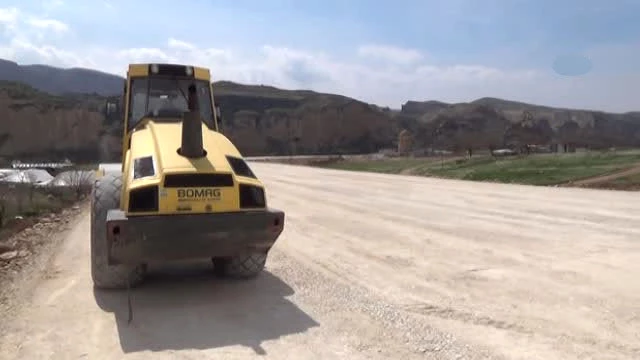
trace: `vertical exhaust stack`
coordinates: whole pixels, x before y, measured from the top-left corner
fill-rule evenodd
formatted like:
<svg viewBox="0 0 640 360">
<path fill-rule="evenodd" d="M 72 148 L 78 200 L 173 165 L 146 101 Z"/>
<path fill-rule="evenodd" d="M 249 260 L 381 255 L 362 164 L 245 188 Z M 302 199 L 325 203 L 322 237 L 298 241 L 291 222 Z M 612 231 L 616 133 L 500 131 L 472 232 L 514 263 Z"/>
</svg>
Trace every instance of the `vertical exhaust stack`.
<svg viewBox="0 0 640 360">
<path fill-rule="evenodd" d="M 206 153 L 203 147 L 202 125 L 200 117 L 199 107 L 199 103 L 197 95 L 196 86 L 193 84 L 188 87 L 188 111 L 183 115 L 182 128 L 182 139 L 181 146 L 178 150 L 178 153 L 183 156 L 189 158 L 199 158 L 205 156 Z"/>
</svg>

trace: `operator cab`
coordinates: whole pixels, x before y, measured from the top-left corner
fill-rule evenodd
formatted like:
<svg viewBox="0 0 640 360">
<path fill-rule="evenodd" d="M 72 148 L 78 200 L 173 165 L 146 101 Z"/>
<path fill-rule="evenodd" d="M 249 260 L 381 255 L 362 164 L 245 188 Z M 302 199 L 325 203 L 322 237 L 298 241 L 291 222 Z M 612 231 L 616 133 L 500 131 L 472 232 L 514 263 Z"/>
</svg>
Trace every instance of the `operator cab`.
<svg viewBox="0 0 640 360">
<path fill-rule="evenodd" d="M 215 118 L 211 98 L 210 86 L 208 81 L 173 77 L 150 76 L 145 78 L 132 78 L 130 87 L 131 91 L 128 121 L 128 131 L 134 129 L 143 119 L 148 118 L 156 122 L 181 122 L 183 113 L 188 111 L 187 95 L 189 86 L 194 83 L 199 103 L 199 114 L 201 119 L 209 129 L 215 130 Z"/>
<path fill-rule="evenodd" d="M 105 106 L 105 115 L 108 122 L 115 122 L 117 118 L 126 123 L 125 133 L 129 133 L 147 119 L 157 122 L 181 122 L 183 114 L 189 110 L 187 101 L 189 86 L 194 85 L 199 104 L 199 117 L 210 130 L 219 131 L 220 110 L 213 102 L 209 73 L 204 76 L 196 76 L 194 66 L 167 64 L 135 64 L 130 66 L 128 73 L 129 83 L 125 79 L 124 86 L 124 96 L 120 101 L 108 100 Z M 125 110 L 128 101 L 128 111 L 123 120 L 121 118 Z"/>
</svg>

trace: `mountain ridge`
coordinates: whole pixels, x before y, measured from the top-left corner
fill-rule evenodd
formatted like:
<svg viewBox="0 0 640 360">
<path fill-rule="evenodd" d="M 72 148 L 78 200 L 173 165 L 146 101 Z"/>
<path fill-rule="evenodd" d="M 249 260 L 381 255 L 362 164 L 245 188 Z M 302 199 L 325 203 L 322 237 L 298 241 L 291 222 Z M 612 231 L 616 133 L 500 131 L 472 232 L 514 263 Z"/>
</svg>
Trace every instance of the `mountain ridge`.
<svg viewBox="0 0 640 360">
<path fill-rule="evenodd" d="M 72 67 L 66 68 L 36 63 L 22 64 L 6 59 L 0 59 L 0 80 L 12 80 L 6 74 L 5 67 L 16 67 L 30 75 L 33 69 L 45 70 L 54 73 L 63 73 L 72 76 L 80 76 L 84 74 L 104 78 L 110 85 L 96 84 L 93 91 L 87 91 L 83 88 L 70 91 L 66 90 L 51 89 L 29 78 L 16 80 L 27 84 L 37 89 L 57 95 L 83 93 L 96 93 L 100 95 L 111 96 L 122 92 L 122 82 L 126 77 L 99 70 L 81 67 Z M 339 94 L 318 92 L 310 89 L 291 89 L 262 84 L 253 84 L 237 82 L 226 80 L 213 80 L 214 91 L 222 89 L 224 95 L 235 91 L 242 93 L 248 92 L 254 95 L 264 92 L 275 92 L 291 94 L 299 94 L 308 96 L 315 95 L 330 95 L 351 98 L 347 96 Z M 407 100 L 403 105 L 407 103 L 437 103 L 445 105 L 472 104 L 488 102 L 500 102 L 506 104 L 558 110 L 575 111 L 588 111 L 601 112 L 609 114 L 640 114 L 640 110 L 636 111 L 618 112 L 570 107 L 560 107 L 487 96 L 466 102 L 447 102 L 439 100 Z M 373 103 L 369 103 L 382 108 L 389 108 Z M 72 84 L 67 86 L 73 89 L 75 85 Z M 64 85 L 59 85 L 64 89 Z"/>
</svg>

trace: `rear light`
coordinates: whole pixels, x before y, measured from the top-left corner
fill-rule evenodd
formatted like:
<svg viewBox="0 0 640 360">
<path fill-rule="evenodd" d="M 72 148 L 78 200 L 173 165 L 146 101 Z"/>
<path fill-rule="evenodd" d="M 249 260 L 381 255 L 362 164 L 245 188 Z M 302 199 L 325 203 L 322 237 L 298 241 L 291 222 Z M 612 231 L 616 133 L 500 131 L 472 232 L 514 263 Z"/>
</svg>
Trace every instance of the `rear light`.
<svg viewBox="0 0 640 360">
<path fill-rule="evenodd" d="M 137 212 L 154 212 L 158 211 L 159 206 L 158 191 L 158 186 L 149 186 L 133 189 L 129 193 L 129 204 L 128 211 L 132 213 Z"/>
<path fill-rule="evenodd" d="M 266 202 L 264 190 L 262 187 L 252 185 L 240 184 L 239 187 L 239 194 L 240 208 L 263 208 L 266 206 Z"/>
</svg>

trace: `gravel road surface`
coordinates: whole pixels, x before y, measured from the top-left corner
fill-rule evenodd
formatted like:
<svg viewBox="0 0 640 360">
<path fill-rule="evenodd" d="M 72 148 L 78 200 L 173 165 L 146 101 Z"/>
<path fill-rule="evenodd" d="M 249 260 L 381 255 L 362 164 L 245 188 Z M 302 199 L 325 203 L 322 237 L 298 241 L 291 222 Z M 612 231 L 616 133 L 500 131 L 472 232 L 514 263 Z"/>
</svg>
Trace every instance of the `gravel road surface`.
<svg viewBox="0 0 640 360">
<path fill-rule="evenodd" d="M 216 280 L 207 261 L 153 267 L 146 285 L 132 292 L 134 320 L 128 325 L 126 292 L 94 292 L 89 277 L 89 216 L 88 207 L 64 236 L 52 258 L 25 276 L 24 285 L 0 321 L 0 359 L 271 359 L 600 359 L 640 359 L 640 203 L 638 194 L 581 189 L 532 187 L 361 173 L 262 163 L 251 166 L 266 183 L 270 205 L 287 211 L 285 229 L 268 262 L 266 272 L 251 282 Z"/>
</svg>

